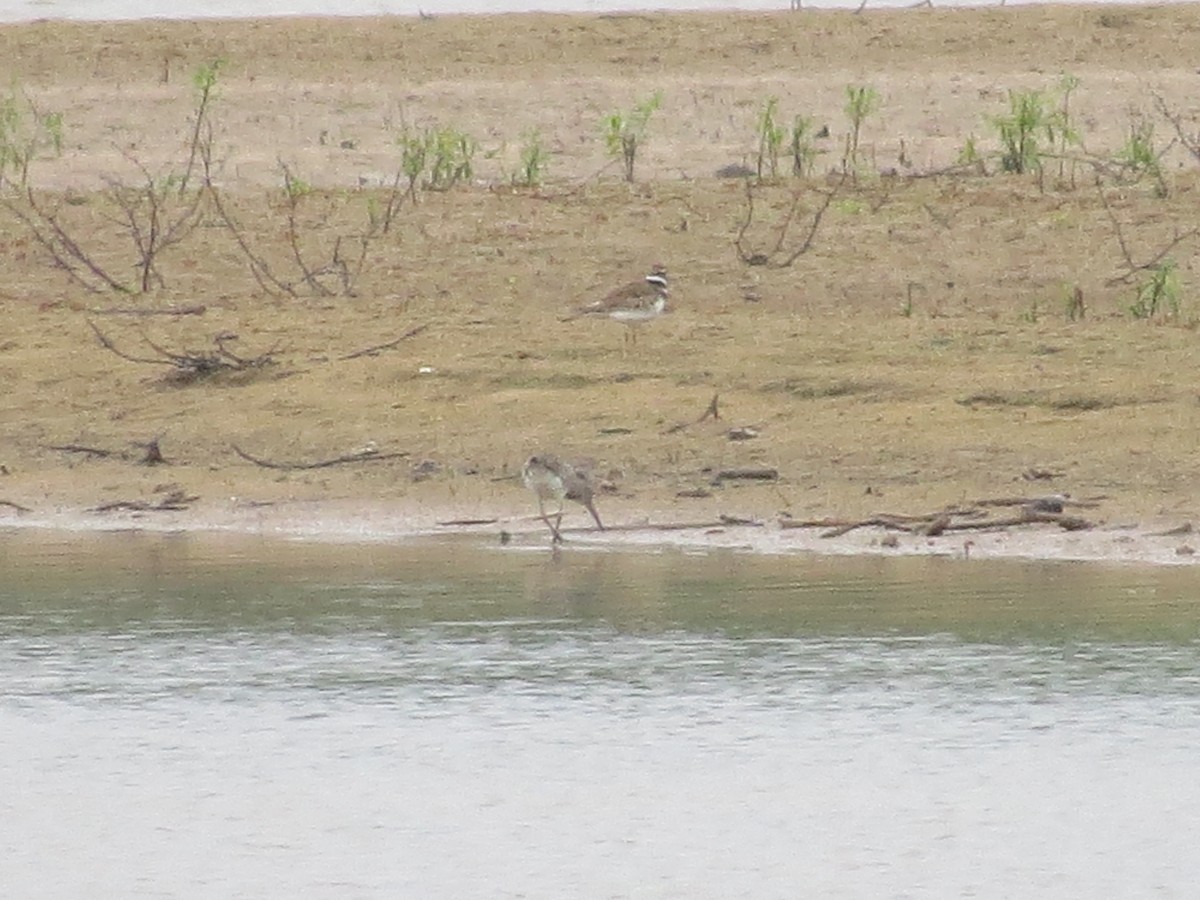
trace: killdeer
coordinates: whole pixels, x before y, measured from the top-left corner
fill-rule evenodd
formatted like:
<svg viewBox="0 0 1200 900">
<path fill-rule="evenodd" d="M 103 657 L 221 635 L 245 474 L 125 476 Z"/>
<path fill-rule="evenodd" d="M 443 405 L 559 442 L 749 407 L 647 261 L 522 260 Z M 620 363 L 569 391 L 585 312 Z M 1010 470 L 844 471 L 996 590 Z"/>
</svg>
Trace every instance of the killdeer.
<svg viewBox="0 0 1200 900">
<path fill-rule="evenodd" d="M 612 291 L 603 298 L 580 308 L 565 318 L 569 320 L 584 316 L 604 316 L 627 325 L 626 342 L 636 343 L 636 326 L 651 321 L 666 312 L 669 292 L 666 268 L 657 263 L 644 279 L 628 283 Z"/>
<path fill-rule="evenodd" d="M 604 527 L 592 501 L 593 488 L 587 471 L 564 461 L 553 455 L 545 454 L 530 456 L 522 468 L 522 479 L 525 486 L 534 492 L 537 498 L 540 518 L 550 527 L 553 543 L 560 543 L 562 539 L 560 529 L 565 499 L 569 499 L 578 502 L 588 510 L 600 530 Z M 545 512 L 545 502 L 550 499 L 558 500 L 558 510 L 553 520 Z"/>
</svg>

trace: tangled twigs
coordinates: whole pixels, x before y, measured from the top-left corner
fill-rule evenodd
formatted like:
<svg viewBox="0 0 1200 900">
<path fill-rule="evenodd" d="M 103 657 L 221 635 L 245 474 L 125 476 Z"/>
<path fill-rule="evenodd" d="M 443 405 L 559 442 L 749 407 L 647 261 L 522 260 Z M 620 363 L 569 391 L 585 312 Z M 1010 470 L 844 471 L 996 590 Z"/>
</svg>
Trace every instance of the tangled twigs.
<svg viewBox="0 0 1200 900">
<path fill-rule="evenodd" d="M 232 450 L 241 458 L 261 467 L 280 470 L 303 470 L 324 468 L 344 464 L 379 461 L 406 457 L 410 455 L 407 451 L 400 451 L 384 453 L 374 448 L 367 448 L 345 455 L 309 463 L 279 462 L 257 457 L 245 452 L 236 445 L 231 445 Z"/>
<path fill-rule="evenodd" d="M 1097 175 L 1095 181 L 1097 194 L 1113 228 L 1115 237 L 1124 262 L 1124 270 L 1108 279 L 1106 283 L 1110 286 L 1129 281 L 1140 272 L 1148 271 L 1155 268 L 1163 260 L 1181 243 L 1200 233 L 1200 228 L 1192 228 L 1182 232 L 1176 231 L 1173 238 L 1156 253 L 1144 262 L 1139 263 L 1134 261 L 1132 253 L 1128 245 L 1121 225 Z"/>
<path fill-rule="evenodd" d="M 808 230 L 800 244 L 790 251 L 784 248 L 788 233 L 799 211 L 805 192 L 804 188 L 798 188 L 793 194 L 791 205 L 778 229 L 777 238 L 773 247 L 765 252 L 752 249 L 745 238 L 754 218 L 755 186 L 750 179 L 746 179 L 746 215 L 735 239 L 735 248 L 741 261 L 747 265 L 786 268 L 811 249 L 822 220 L 829 207 L 842 190 L 849 176 L 848 172 L 844 172 L 828 191 L 815 191 L 824 198 L 811 215 Z"/>
<path fill-rule="evenodd" d="M 779 524 L 782 529 L 811 528 L 825 528 L 820 537 L 835 538 L 862 527 L 877 527 L 931 537 L 952 531 L 997 529 L 1032 524 L 1054 524 L 1067 531 L 1091 529 L 1095 524 L 1081 517 L 1065 514 L 1062 509 L 1068 505 L 1091 508 L 1097 506 L 1101 497 L 1074 501 L 1060 494 L 1046 497 L 1010 497 L 979 500 L 967 507 L 945 509 L 922 515 L 882 514 L 856 520 L 821 519 L 808 521 L 782 520 Z M 1019 508 L 1018 514 L 1002 517 L 991 517 L 985 512 L 985 507 L 1002 507 Z"/>
<path fill-rule="evenodd" d="M 122 351 L 91 321 L 87 321 L 103 347 L 123 359 L 137 363 L 168 366 L 174 369 L 169 378 L 176 383 L 189 383 L 223 372 L 237 372 L 258 369 L 274 364 L 274 350 L 254 357 L 242 357 L 230 350 L 228 344 L 238 339 L 238 335 L 228 332 L 217 333 L 213 339 L 217 350 L 206 352 L 189 352 L 177 353 L 161 347 L 143 333 L 142 338 L 149 347 L 157 353 L 156 357 L 136 356 Z"/>
</svg>

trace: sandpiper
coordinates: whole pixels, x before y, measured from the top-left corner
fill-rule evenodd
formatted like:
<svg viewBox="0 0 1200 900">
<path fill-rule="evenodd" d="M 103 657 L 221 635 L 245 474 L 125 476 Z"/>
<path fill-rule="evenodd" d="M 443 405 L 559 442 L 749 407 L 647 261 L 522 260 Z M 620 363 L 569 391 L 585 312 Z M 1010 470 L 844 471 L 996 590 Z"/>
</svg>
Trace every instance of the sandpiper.
<svg viewBox="0 0 1200 900">
<path fill-rule="evenodd" d="M 560 543 L 562 539 L 560 529 L 565 499 L 570 499 L 583 505 L 592 516 L 601 531 L 604 527 L 592 501 L 593 489 L 589 474 L 585 469 L 575 466 L 549 454 L 530 456 L 522 468 L 522 479 L 525 486 L 534 492 L 538 500 L 539 515 L 551 530 L 552 543 Z M 558 500 L 558 510 L 553 520 L 546 514 L 545 501 L 549 499 Z"/>
<path fill-rule="evenodd" d="M 613 290 L 603 298 L 580 308 L 566 318 L 569 320 L 583 316 L 604 316 L 627 325 L 625 338 L 626 342 L 636 343 L 636 327 L 657 318 L 668 310 L 669 289 L 666 268 L 660 264 L 656 264 L 648 275 L 640 280 L 629 283 Z"/>
</svg>

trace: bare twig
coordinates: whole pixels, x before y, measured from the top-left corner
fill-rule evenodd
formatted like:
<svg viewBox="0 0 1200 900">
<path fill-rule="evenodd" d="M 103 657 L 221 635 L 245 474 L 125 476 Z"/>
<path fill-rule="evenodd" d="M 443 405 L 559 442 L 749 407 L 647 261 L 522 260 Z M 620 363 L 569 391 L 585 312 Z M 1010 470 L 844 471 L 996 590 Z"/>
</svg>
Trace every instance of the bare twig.
<svg viewBox="0 0 1200 900">
<path fill-rule="evenodd" d="M 411 329 L 392 341 L 364 348 L 337 358 L 341 361 L 349 360 L 365 356 L 376 356 L 382 351 L 395 348 L 402 342 L 423 332 L 428 328 L 428 324 L 422 324 Z"/>
<path fill-rule="evenodd" d="M 67 444 L 63 445 L 46 445 L 46 449 L 51 450 L 64 452 L 81 453 L 100 458 L 107 458 L 114 455 L 113 451 L 81 445 L 73 444 Z"/>
<path fill-rule="evenodd" d="M 136 167 L 141 174 L 144 183 L 136 188 L 111 178 L 105 179 L 108 185 L 107 195 L 121 211 L 124 228 L 132 240 L 139 256 L 137 267 L 140 274 L 140 291 L 144 293 L 165 282 L 158 268 L 158 261 L 163 252 L 186 238 L 199 221 L 204 191 L 196 190 L 187 195 L 180 191 L 177 199 L 184 205 L 177 209 L 171 199 L 174 194 L 174 180 L 169 177 L 155 177 L 142 162 L 125 152 L 125 159 Z"/>
<path fill-rule="evenodd" d="M 3 499 L 0 499 L 0 507 L 8 507 L 20 513 L 28 513 L 33 511 L 32 509 L 15 502 Z"/>
<path fill-rule="evenodd" d="M 94 322 L 88 319 L 88 323 L 103 347 L 121 358 L 131 362 L 147 364 L 164 365 L 174 368 L 173 379 L 179 383 L 186 383 L 224 371 L 238 372 L 261 368 L 274 364 L 274 349 L 255 357 L 241 357 L 228 349 L 227 343 L 237 338 L 236 334 L 225 332 L 217 334 L 214 338 L 217 350 L 201 353 L 188 351 L 177 353 L 167 349 L 154 342 L 148 335 L 142 333 L 142 340 L 157 353 L 157 357 L 134 356 L 117 348 L 113 341 L 98 328 Z"/>
<path fill-rule="evenodd" d="M 1185 129 L 1182 116 L 1173 112 L 1167 105 L 1164 99 L 1158 93 L 1152 93 L 1156 107 L 1160 113 L 1172 126 L 1179 142 L 1196 160 L 1200 162 L 1200 133 L 1188 133 Z"/>
<path fill-rule="evenodd" d="M 133 316 L 140 317 L 163 316 L 183 316 L 202 315 L 207 312 L 207 307 L 203 305 L 190 305 L 179 307 L 170 307 L 162 309 L 131 307 L 112 307 L 91 310 L 92 315 Z"/>
<path fill-rule="evenodd" d="M 186 509 L 200 497 L 194 495 L 188 495 L 182 490 L 172 490 L 157 501 L 141 500 L 122 500 L 107 502 L 91 508 L 87 511 L 97 513 L 117 511 L 177 511 Z"/>
<path fill-rule="evenodd" d="M 729 480 L 776 481 L 779 476 L 778 470 L 772 467 L 762 467 L 753 466 L 749 467 L 739 467 L 719 470 L 713 478 L 714 482 Z"/>
<path fill-rule="evenodd" d="M 699 424 L 711 417 L 715 420 L 720 420 L 718 405 L 719 394 L 714 393 L 713 397 L 702 415 L 697 419 L 693 421 L 681 422 L 669 427 L 663 434 L 673 434 L 683 430 L 694 424 Z"/>
<path fill-rule="evenodd" d="M 133 293 L 132 289 L 116 280 L 83 249 L 61 223 L 57 210 L 52 211 L 40 206 L 31 187 L 25 191 L 25 208 L 6 197 L 2 202 L 26 227 L 34 239 L 51 257 L 56 267 L 64 271 L 71 280 L 93 293 L 99 293 L 105 289 L 126 293 Z"/>
<path fill-rule="evenodd" d="M 802 255 L 810 250 L 814 242 L 823 217 L 831 204 L 841 191 L 849 177 L 848 172 L 843 172 L 839 179 L 828 191 L 817 191 L 824 199 L 812 214 L 808 230 L 800 244 L 790 252 L 784 251 L 784 246 L 805 194 L 803 187 L 793 193 L 792 202 L 779 228 L 774 246 L 766 252 L 751 250 L 747 245 L 746 234 L 752 223 L 754 215 L 754 185 L 750 179 L 746 179 L 746 214 L 734 242 L 739 258 L 747 265 L 768 265 L 778 268 L 788 268 Z"/>
<path fill-rule="evenodd" d="M 1115 237 L 1125 264 L 1125 271 L 1109 278 L 1105 283 L 1110 286 L 1119 283 L 1126 283 L 1140 272 L 1152 270 L 1180 244 L 1200 233 L 1200 228 L 1195 227 L 1183 232 L 1176 231 L 1174 237 L 1154 255 L 1143 263 L 1135 262 L 1127 242 L 1121 225 L 1097 175 L 1095 179 L 1096 190 L 1102 205 L 1113 227 Z"/>
<path fill-rule="evenodd" d="M 410 452 L 402 451 L 383 453 L 374 449 L 368 449 L 333 458 L 310 463 L 279 462 L 253 456 L 240 449 L 237 445 L 230 445 L 234 452 L 240 457 L 260 467 L 281 470 L 304 470 L 324 468 L 344 464 L 378 461 L 408 457 Z"/>
</svg>

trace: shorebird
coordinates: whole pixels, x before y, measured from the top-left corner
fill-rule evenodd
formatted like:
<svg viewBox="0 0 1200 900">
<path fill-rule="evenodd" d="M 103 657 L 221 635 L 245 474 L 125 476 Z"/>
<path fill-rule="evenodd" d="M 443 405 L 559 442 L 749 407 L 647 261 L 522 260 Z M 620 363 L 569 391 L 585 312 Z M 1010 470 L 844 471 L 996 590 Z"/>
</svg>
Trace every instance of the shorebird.
<svg viewBox="0 0 1200 900">
<path fill-rule="evenodd" d="M 587 316 L 604 316 L 627 325 L 625 343 L 636 343 L 636 326 L 649 322 L 666 312 L 669 292 L 666 268 L 657 263 L 643 279 L 634 281 L 615 289 L 601 299 L 581 307 L 568 316 L 566 320 Z"/>
<path fill-rule="evenodd" d="M 543 454 L 529 457 L 522 468 L 522 479 L 525 486 L 534 492 L 537 498 L 540 518 L 550 527 L 553 543 L 562 543 L 560 528 L 565 500 L 569 499 L 578 502 L 588 510 L 600 530 L 604 527 L 592 501 L 593 488 L 587 471 L 564 461 L 553 455 Z M 546 513 L 545 502 L 550 499 L 558 500 L 558 510 L 553 520 Z"/>
</svg>

